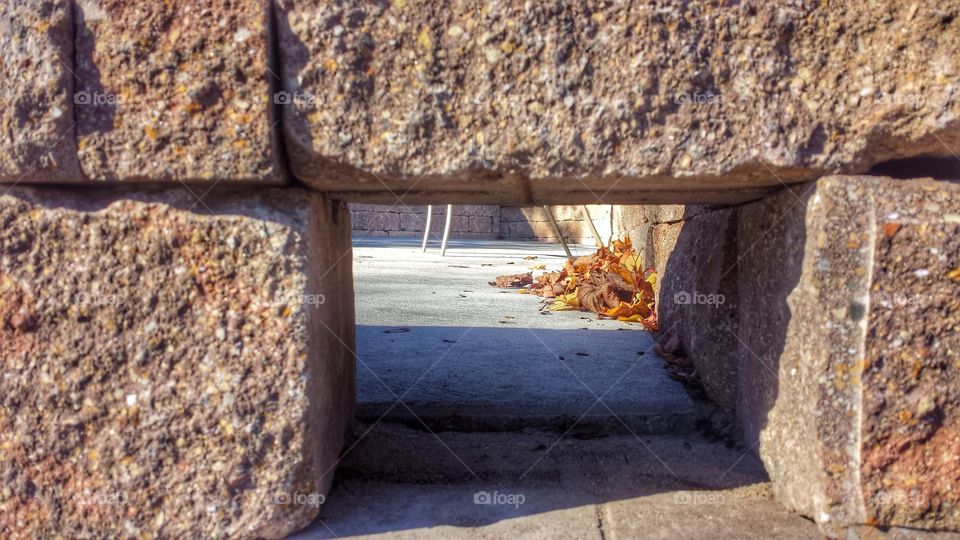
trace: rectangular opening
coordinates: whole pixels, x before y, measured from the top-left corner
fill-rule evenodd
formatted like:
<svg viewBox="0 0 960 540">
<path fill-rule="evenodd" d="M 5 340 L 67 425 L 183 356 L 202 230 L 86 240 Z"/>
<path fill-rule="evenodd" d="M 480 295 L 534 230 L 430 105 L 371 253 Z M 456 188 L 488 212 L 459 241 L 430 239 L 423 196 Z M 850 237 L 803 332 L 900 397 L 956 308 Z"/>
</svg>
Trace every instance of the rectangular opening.
<svg viewBox="0 0 960 540">
<path fill-rule="evenodd" d="M 762 465 L 750 450 L 738 444 L 731 417 L 699 396 L 658 351 L 657 336 L 641 326 L 582 311 L 550 311 L 551 300 L 489 285 L 497 276 L 562 270 L 568 258 L 556 232 L 563 236 L 573 257 L 589 256 L 597 251 L 597 235 L 603 244 L 628 233 L 617 223 L 615 207 L 555 207 L 551 211 L 558 225 L 551 225 L 543 207 L 454 206 L 447 250 L 441 251 L 447 206 L 434 207 L 425 252 L 422 241 L 427 222 L 425 207 L 354 204 L 353 250 L 356 299 L 357 421 L 337 469 L 333 487 L 316 523 L 306 534 L 309 538 L 397 533 L 420 537 L 513 536 L 540 530 L 577 537 L 642 536 L 647 528 L 690 532 L 728 527 L 728 534 L 765 533 L 771 524 L 812 535 L 812 523 L 788 513 L 775 503 Z"/>
</svg>

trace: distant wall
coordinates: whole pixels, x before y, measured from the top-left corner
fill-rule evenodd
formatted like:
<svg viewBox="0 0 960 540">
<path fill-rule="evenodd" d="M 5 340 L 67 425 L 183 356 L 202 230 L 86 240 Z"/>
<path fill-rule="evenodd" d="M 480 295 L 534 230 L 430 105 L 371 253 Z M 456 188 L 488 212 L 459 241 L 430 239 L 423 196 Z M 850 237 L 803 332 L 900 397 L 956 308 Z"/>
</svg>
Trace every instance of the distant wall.
<svg viewBox="0 0 960 540">
<path fill-rule="evenodd" d="M 454 205 L 450 237 L 464 239 L 494 239 L 544 241 L 558 241 L 543 206 L 527 207 L 506 207 L 486 205 Z M 425 226 L 426 206 L 354 204 L 349 205 L 352 213 L 354 234 L 358 236 L 377 237 L 421 237 Z M 560 205 L 551 207 L 560 229 L 567 241 L 573 243 L 594 244 L 595 240 L 587 223 L 581 206 Z M 603 241 L 609 241 L 613 229 L 611 213 L 615 213 L 612 205 L 588 205 L 587 210 Z M 447 205 L 437 205 L 433 207 L 432 235 L 442 235 Z"/>
<path fill-rule="evenodd" d="M 422 237 L 426 221 L 426 206 L 356 204 L 350 203 L 354 236 L 379 237 L 398 237 L 403 238 Z M 500 230 L 500 207 L 485 205 L 454 205 L 451 227 L 451 237 L 463 239 L 498 239 Z M 431 226 L 432 235 L 442 236 L 446 215 L 446 205 L 434 205 Z"/>
<path fill-rule="evenodd" d="M 546 212 L 542 206 L 532 207 L 500 207 L 500 238 L 518 240 L 555 241 L 558 240 L 551 226 Z M 570 205 L 550 206 L 554 216 L 563 235 L 568 242 L 595 245 L 595 239 L 586 221 L 582 206 Z M 611 234 L 611 205 L 588 205 L 587 210 L 597 230 L 604 242 L 608 242 Z"/>
</svg>

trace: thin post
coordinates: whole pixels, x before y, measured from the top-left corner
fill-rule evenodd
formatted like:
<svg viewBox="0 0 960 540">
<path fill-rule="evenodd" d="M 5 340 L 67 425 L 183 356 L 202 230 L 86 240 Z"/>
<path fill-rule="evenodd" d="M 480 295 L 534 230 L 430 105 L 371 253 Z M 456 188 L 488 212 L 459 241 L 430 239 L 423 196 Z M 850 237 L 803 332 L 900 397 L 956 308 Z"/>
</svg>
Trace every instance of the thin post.
<svg viewBox="0 0 960 540">
<path fill-rule="evenodd" d="M 605 242 L 601 238 L 593 222 L 586 205 L 582 205 L 582 210 L 588 224 L 596 241 L 598 247 L 602 247 L 605 246 Z"/>
<path fill-rule="evenodd" d="M 432 217 L 432 205 L 428 205 L 426 213 L 426 221 L 424 234 L 422 242 L 422 247 L 421 249 L 422 253 L 425 253 L 427 246 L 431 225 Z"/>
<path fill-rule="evenodd" d="M 452 222 L 452 211 L 453 205 L 447 205 L 447 212 L 443 236 L 442 240 L 441 251 L 441 256 L 444 256 L 446 251 L 450 231 Z"/>
<path fill-rule="evenodd" d="M 555 234 L 558 238 L 565 252 L 568 257 L 572 257 L 572 254 L 554 216 L 551 209 L 549 205 L 544 205 L 543 207 L 547 215 L 552 228 Z"/>
</svg>

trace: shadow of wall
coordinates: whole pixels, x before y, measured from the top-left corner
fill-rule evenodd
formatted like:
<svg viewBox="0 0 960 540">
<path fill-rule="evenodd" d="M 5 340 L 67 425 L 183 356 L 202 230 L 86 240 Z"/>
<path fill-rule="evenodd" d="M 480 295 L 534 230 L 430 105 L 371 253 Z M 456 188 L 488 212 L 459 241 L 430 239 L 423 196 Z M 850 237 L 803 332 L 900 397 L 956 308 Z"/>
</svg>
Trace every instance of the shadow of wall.
<svg viewBox="0 0 960 540">
<path fill-rule="evenodd" d="M 657 305 L 660 327 L 658 341 L 663 349 L 678 357 L 693 370 L 708 399 L 720 408 L 736 415 L 745 446 L 758 453 L 760 433 L 767 424 L 767 415 L 777 399 L 780 364 L 792 315 L 789 298 L 799 282 L 804 252 L 806 203 L 808 197 L 801 188 L 793 188 L 794 196 L 782 196 L 728 208 L 687 206 L 681 211 L 660 209 L 641 230 L 633 233 L 644 244 L 645 258 L 657 271 L 659 276 Z"/>
</svg>

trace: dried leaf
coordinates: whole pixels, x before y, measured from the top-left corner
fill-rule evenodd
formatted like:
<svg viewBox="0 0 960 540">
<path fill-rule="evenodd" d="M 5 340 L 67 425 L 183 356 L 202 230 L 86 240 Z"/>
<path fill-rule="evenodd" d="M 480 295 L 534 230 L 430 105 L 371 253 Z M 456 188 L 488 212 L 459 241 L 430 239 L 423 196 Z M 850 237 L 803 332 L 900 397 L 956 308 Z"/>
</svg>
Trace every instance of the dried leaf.
<svg viewBox="0 0 960 540">
<path fill-rule="evenodd" d="M 490 285 L 502 288 L 517 288 L 532 284 L 533 282 L 532 273 L 528 273 L 523 274 L 505 275 L 496 277 L 494 282 L 489 282 Z"/>
<path fill-rule="evenodd" d="M 547 309 L 551 311 L 580 310 L 580 307 L 576 291 L 568 294 L 557 295 L 553 303 Z"/>
<path fill-rule="evenodd" d="M 613 241 L 610 248 L 601 247 L 592 255 L 568 259 L 561 271 L 546 272 L 531 280 L 530 288 L 519 292 L 535 293 L 544 298 L 553 298 L 553 302 L 546 309 L 553 311 L 574 310 L 591 311 L 603 318 L 613 318 L 626 322 L 638 323 L 651 330 L 657 329 L 654 288 L 656 284 L 656 273 L 652 268 L 642 272 L 640 257 L 633 249 L 629 239 Z M 504 279 L 527 275 L 501 276 L 497 282 L 508 282 L 513 287 L 516 279 Z M 530 269 L 541 269 L 544 265 L 533 265 Z"/>
</svg>

